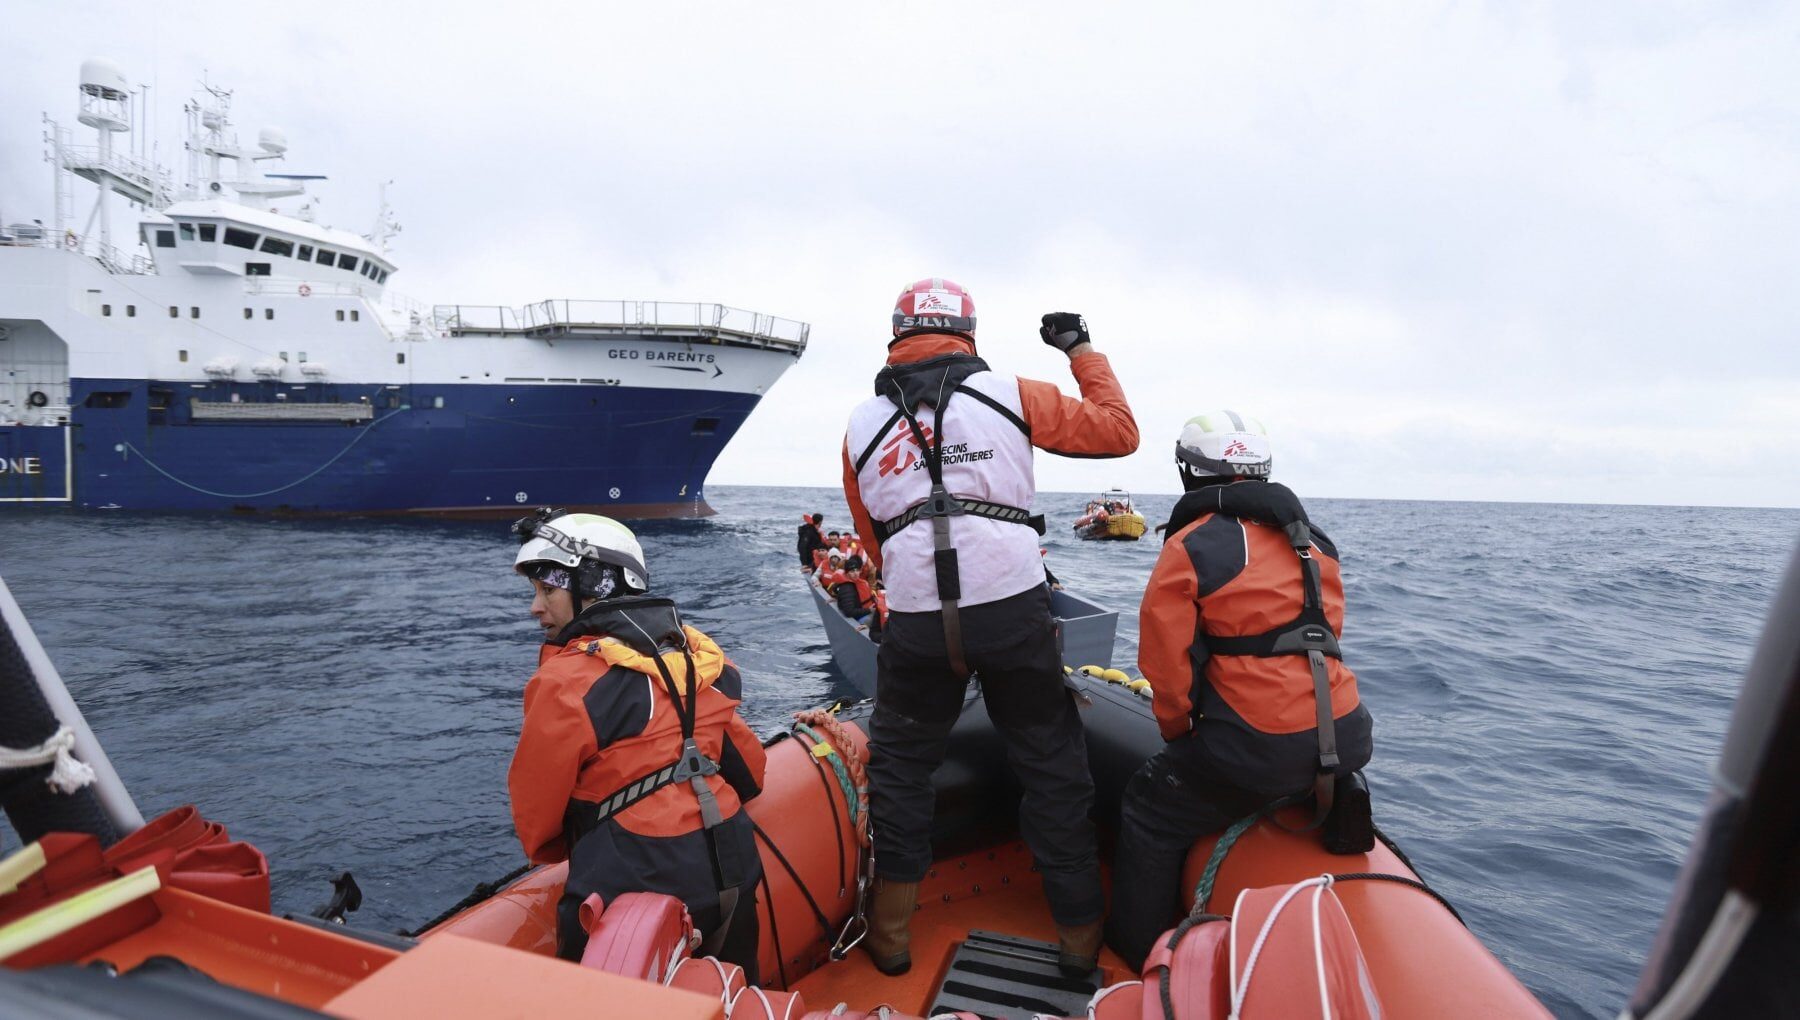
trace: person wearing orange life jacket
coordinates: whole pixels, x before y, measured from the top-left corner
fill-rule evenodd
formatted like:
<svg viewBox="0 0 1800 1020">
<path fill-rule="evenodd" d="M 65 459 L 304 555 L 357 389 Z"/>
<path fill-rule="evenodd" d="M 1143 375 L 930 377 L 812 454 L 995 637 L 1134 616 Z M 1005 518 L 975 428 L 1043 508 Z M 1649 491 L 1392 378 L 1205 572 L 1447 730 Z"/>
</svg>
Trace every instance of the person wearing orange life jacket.
<svg viewBox="0 0 1800 1020">
<path fill-rule="evenodd" d="M 1023 787 L 1019 827 L 1040 871 L 1068 970 L 1087 975 L 1095 963 L 1104 903 L 1090 811 L 1094 794 L 1082 725 L 1063 673 L 1037 540 L 1043 526 L 1028 510 L 1035 493 L 1033 447 L 1071 456 L 1114 457 L 1133 453 L 1139 440 L 1135 420 L 1105 356 L 1093 351 L 1083 318 L 1067 312 L 1043 316 L 1042 340 L 1067 355 L 1083 398 L 1067 398 L 1052 384 L 995 373 L 976 355 L 974 302 L 965 289 L 934 277 L 908 286 L 897 299 L 886 367 L 875 377 L 875 395 L 853 410 L 843 449 L 844 486 L 856 533 L 870 538 L 864 550 L 884 581 L 889 612 L 878 655 L 876 703 L 871 717 L 869 775 L 876 878 L 865 947 L 880 971 L 896 975 L 910 967 L 909 924 L 920 882 L 931 865 L 932 773 L 943 759 L 971 673 L 979 673 L 986 705 Z"/>
<path fill-rule="evenodd" d="M 609 901 L 626 891 L 658 892 L 680 897 L 704 938 L 705 951 L 756 974 L 758 927 L 753 890 L 762 873 L 750 819 L 741 804 L 761 792 L 765 752 L 738 712 L 742 677 L 715 642 L 682 622 L 673 601 L 649 596 L 642 548 L 628 528 L 606 517 L 543 510 L 513 526 L 523 540 L 514 568 L 531 580 L 535 595 L 531 611 L 545 634 L 537 671 L 525 689 L 523 724 L 508 776 L 514 826 L 529 860 L 542 864 L 568 860 L 568 881 L 557 908 L 557 955 L 578 960 L 588 938 L 578 919 L 581 902 L 592 893 Z"/>
<path fill-rule="evenodd" d="M 1366 825 L 1367 795 L 1355 773 L 1372 757 L 1372 720 L 1338 648 L 1346 608 L 1337 551 L 1287 487 L 1267 480 L 1273 459 L 1261 424 L 1229 410 L 1192 418 L 1184 427 L 1175 451 L 1185 493 L 1172 512 L 1161 551 L 1141 603 L 1139 669 L 1153 687 L 1154 713 L 1166 745 L 1129 780 L 1122 801 L 1114 874 L 1132 876 L 1132 882 L 1116 882 L 1106 941 L 1133 968 L 1139 967 L 1157 938 L 1180 918 L 1182 866 L 1194 841 L 1282 799 L 1299 801 L 1311 792 L 1318 825 L 1336 798 L 1346 816 L 1359 806 Z"/>
</svg>

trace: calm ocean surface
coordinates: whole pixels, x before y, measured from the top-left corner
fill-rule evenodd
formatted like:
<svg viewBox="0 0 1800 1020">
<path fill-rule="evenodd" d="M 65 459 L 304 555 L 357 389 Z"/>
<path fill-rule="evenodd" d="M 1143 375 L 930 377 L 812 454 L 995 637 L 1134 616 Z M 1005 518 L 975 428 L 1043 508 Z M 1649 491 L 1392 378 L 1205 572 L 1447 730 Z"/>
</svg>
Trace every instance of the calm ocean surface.
<svg viewBox="0 0 1800 1020">
<path fill-rule="evenodd" d="M 1687 847 L 1742 671 L 1800 524 L 1800 511 L 1316 500 L 1309 510 L 1343 551 L 1349 606 L 1344 645 L 1377 721 L 1376 757 L 1369 769 L 1379 821 L 1489 945 L 1559 1016 L 1614 1016 L 1632 984 Z M 389 929 L 412 926 L 523 860 L 511 831 L 503 782 L 538 641 L 504 524 L 50 515 L 0 518 L 0 569 L 147 817 L 190 801 L 272 857 L 277 910 L 308 910 L 326 899 L 330 875 L 353 869 L 368 896 L 356 924 Z M 654 582 L 744 668 L 750 722 L 765 733 L 782 726 L 788 712 L 853 693 L 832 671 L 820 623 L 794 566 L 793 539 L 801 511 L 823 510 L 829 527 L 848 523 L 840 494 L 829 490 L 713 487 L 713 519 L 640 524 Z M 1051 514 L 1050 563 L 1068 586 L 1121 611 L 1115 663 L 1135 671 L 1136 605 L 1158 544 L 1078 543 L 1067 530 L 1086 495 L 1040 494 L 1038 508 Z M 1145 517 L 1161 521 L 1174 497 L 1146 497 Z"/>
</svg>

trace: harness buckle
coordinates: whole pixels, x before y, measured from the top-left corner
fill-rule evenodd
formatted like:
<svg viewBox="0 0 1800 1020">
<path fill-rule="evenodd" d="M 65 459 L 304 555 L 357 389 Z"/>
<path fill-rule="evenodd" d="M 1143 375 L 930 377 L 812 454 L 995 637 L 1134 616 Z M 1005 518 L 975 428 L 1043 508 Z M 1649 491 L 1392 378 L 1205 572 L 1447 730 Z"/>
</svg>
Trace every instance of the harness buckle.
<svg viewBox="0 0 1800 1020">
<path fill-rule="evenodd" d="M 934 487 L 927 501 L 923 506 L 919 515 L 922 518 L 946 517 L 961 514 L 964 508 L 960 502 L 946 490 L 941 487 Z"/>
<path fill-rule="evenodd" d="M 681 756 L 676 765 L 670 782 L 678 782 L 699 777 L 709 777 L 719 772 L 719 765 L 703 754 L 693 739 L 689 738 L 684 741 Z"/>
</svg>

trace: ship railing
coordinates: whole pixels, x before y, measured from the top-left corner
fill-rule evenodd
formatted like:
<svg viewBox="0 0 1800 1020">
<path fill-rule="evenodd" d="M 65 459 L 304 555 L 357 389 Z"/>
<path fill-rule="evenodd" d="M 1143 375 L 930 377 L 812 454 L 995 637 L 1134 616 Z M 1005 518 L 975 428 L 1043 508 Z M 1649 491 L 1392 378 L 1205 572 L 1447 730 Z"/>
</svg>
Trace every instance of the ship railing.
<svg viewBox="0 0 1800 1020">
<path fill-rule="evenodd" d="M 136 191 L 127 197 L 160 208 L 167 206 L 170 181 L 168 173 L 155 164 L 115 150 L 103 153 L 99 147 L 62 144 L 56 148 L 64 169 L 91 179 L 103 174 Z"/>
<path fill-rule="evenodd" d="M 81 234 L 68 229 L 59 234 L 50 228 L 33 225 L 26 227 L 16 226 L 0 228 L 0 247 L 32 247 L 70 251 L 92 259 L 110 273 L 129 275 L 149 275 L 155 273 L 155 262 L 143 254 L 128 254 L 114 246 L 103 244 L 98 236 Z"/>
<path fill-rule="evenodd" d="M 728 335 L 741 342 L 800 353 L 808 342 L 810 325 L 798 321 L 712 303 L 553 299 L 519 307 L 499 306 L 435 305 L 431 320 L 437 329 L 457 333 L 520 333 L 525 334 L 574 332 L 621 333 L 679 336 L 713 336 Z"/>
</svg>

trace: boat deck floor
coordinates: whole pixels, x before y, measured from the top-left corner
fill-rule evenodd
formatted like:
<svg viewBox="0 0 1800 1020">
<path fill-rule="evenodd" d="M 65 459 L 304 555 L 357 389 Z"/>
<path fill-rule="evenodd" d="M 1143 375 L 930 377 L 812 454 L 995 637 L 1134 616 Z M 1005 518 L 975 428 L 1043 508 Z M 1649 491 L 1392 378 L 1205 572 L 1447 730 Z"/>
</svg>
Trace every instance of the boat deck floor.
<svg viewBox="0 0 1800 1020">
<path fill-rule="evenodd" d="M 977 929 L 1054 943 L 1057 935 L 1028 853 L 1019 842 L 940 862 L 921 885 L 919 905 L 911 927 L 912 968 L 896 978 L 883 975 L 859 947 L 844 960 L 824 965 L 795 982 L 793 988 L 803 995 L 808 1011 L 829 1010 L 839 1002 L 848 1003 L 852 1012 L 872 1010 L 884 1004 L 899 1012 L 924 1017 L 956 951 L 969 932 Z M 1107 984 L 1136 977 L 1115 954 L 1103 947 L 1099 963 Z"/>
</svg>

